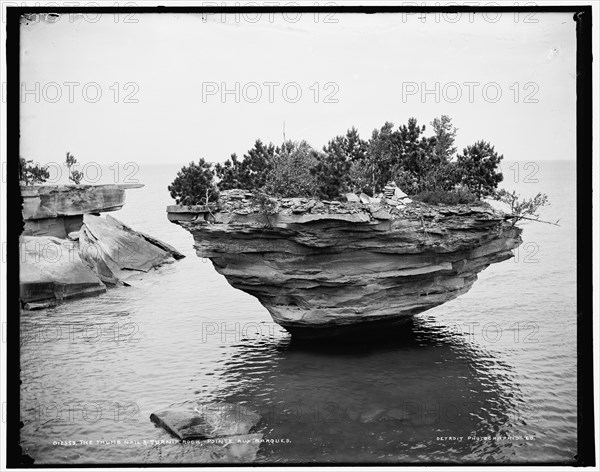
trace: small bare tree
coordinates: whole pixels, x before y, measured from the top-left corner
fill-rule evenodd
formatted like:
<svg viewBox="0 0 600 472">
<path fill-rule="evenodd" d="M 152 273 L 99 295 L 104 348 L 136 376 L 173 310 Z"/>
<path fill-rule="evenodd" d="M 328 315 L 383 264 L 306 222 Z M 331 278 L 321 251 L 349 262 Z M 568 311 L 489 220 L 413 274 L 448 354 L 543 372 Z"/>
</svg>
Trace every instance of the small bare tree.
<svg viewBox="0 0 600 472">
<path fill-rule="evenodd" d="M 539 216 L 538 209 L 548 204 L 548 199 L 547 194 L 539 193 L 532 198 L 519 200 L 520 196 L 516 191 L 510 192 L 504 189 L 495 192 L 494 199 L 502 202 L 510 206 L 513 219 L 513 225 L 522 220 L 536 221 L 556 225 L 558 226 L 558 220 L 555 222 L 551 222 L 539 220 Z"/>
<path fill-rule="evenodd" d="M 77 163 L 76 157 L 68 152 L 67 151 L 65 165 L 67 166 L 69 173 L 69 180 L 73 182 L 77 185 L 79 185 L 83 177 L 83 173 L 79 171 L 70 169 Z"/>
</svg>

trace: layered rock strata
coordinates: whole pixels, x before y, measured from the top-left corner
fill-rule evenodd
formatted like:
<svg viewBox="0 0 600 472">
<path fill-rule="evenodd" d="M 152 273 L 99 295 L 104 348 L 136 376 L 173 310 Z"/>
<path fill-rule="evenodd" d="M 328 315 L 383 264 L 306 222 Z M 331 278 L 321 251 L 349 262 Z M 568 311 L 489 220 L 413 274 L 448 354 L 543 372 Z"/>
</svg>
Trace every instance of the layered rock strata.
<svg viewBox="0 0 600 472">
<path fill-rule="evenodd" d="M 520 230 L 512 224 L 510 215 L 505 215 L 482 203 L 475 205 L 436 206 L 413 202 L 407 204 L 386 199 L 363 202 L 326 202 L 310 199 L 277 199 L 269 213 L 254 204 L 250 194 L 239 191 L 223 192 L 219 207 L 168 207 L 168 218 L 193 233 L 197 255 L 210 258 L 215 268 L 232 286 L 257 297 L 276 322 L 298 337 L 313 337 L 343 334 L 369 327 L 384 328 L 405 321 L 414 315 L 444 303 L 468 291 L 477 278 L 477 274 L 491 264 L 512 258 L 512 250 L 521 243 Z"/>
<path fill-rule="evenodd" d="M 106 185 L 47 185 L 21 186 L 21 193 L 23 200 L 22 212 L 24 221 L 23 236 L 52 236 L 65 239 L 69 233 L 79 230 L 83 223 L 83 215 L 114 211 L 121 209 L 125 203 L 125 190 L 143 188 L 143 184 L 110 184 Z"/>
<path fill-rule="evenodd" d="M 22 187 L 24 229 L 20 239 L 20 300 L 27 309 L 50 306 L 58 301 L 100 294 L 106 291 L 107 286 L 122 284 L 132 275 L 150 270 L 185 256 L 169 245 L 143 233 L 135 231 L 114 218 L 97 216 L 102 212 L 118 210 L 125 204 L 125 189 L 144 187 L 134 183 L 131 185 L 103 185 L 97 186 L 83 185 Z"/>
</svg>

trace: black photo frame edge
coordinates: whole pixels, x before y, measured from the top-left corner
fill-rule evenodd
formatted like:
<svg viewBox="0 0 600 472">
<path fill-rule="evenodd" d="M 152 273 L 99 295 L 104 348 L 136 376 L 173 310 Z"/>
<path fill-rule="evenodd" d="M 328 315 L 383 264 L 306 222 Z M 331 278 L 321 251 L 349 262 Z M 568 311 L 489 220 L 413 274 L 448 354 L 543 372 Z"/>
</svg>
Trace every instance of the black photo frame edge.
<svg viewBox="0 0 600 472">
<path fill-rule="evenodd" d="M 23 14 L 40 13 L 278 13 L 284 12 L 361 13 L 365 14 L 439 12 L 445 13 L 482 12 L 571 12 L 576 23 L 577 46 L 576 61 L 576 108 L 577 232 L 577 410 L 578 422 L 577 455 L 573 466 L 595 466 L 593 337 L 592 208 L 592 165 L 593 161 L 592 142 L 593 131 L 592 80 L 592 5 L 548 6 L 444 6 L 440 7 L 386 6 L 367 6 L 283 7 L 199 7 L 185 6 L 121 7 L 7 7 L 6 33 L 7 69 L 7 183 L 7 307 L 7 387 L 6 464 L 8 468 L 95 467 L 149 467 L 230 466 L 234 464 L 55 464 L 36 465 L 23 453 L 20 444 L 20 347 L 19 256 L 19 236 L 23 230 L 22 205 L 18 176 L 18 160 L 9 156 L 19 156 L 20 124 L 20 19 Z M 460 466 L 460 464 L 434 463 L 363 464 L 357 463 L 315 463 L 306 464 L 289 464 L 289 466 L 337 466 L 344 465 L 367 466 Z M 561 463 L 493 464 L 497 466 L 542 465 L 568 465 Z M 238 466 L 269 467 L 270 464 L 238 464 Z"/>
</svg>

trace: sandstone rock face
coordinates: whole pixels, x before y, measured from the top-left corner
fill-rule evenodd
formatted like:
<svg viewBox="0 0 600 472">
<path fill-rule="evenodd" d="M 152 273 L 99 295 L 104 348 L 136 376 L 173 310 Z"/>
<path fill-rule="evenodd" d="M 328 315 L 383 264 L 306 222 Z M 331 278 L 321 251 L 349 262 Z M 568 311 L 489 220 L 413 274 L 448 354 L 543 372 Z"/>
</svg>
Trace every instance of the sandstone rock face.
<svg viewBox="0 0 600 472">
<path fill-rule="evenodd" d="M 72 242 L 53 237 L 41 237 L 21 236 L 20 241 L 21 248 L 20 263 L 20 298 L 25 303 L 60 300 L 100 294 L 106 292 L 106 287 L 98 275 L 85 264 L 80 257 L 77 248 Z"/>
<path fill-rule="evenodd" d="M 79 231 L 83 223 L 83 215 L 74 215 L 70 216 L 59 216 L 55 218 L 45 218 L 25 221 L 23 234 L 30 236 L 51 236 L 63 239 L 69 238 L 67 234 Z"/>
<path fill-rule="evenodd" d="M 136 271 L 147 272 L 162 265 L 184 257 L 180 252 L 164 243 L 133 230 L 118 220 L 108 215 L 104 217 L 92 215 L 84 215 L 84 224 L 79 233 L 79 251 L 81 256 L 106 283 L 115 284 L 119 281 L 124 281 Z"/>
<path fill-rule="evenodd" d="M 125 204 L 125 189 L 143 188 L 143 184 L 108 184 L 106 185 L 53 185 L 21 186 L 21 192 L 24 200 L 23 209 L 24 220 L 45 218 L 69 215 L 79 215 L 87 213 L 97 213 L 118 210 Z"/>
<path fill-rule="evenodd" d="M 125 189 L 142 187 L 144 185 L 132 184 L 128 185 L 27 186 L 21 187 L 24 202 L 23 206 L 24 230 L 20 240 L 20 298 L 25 308 L 34 308 L 52 305 L 57 301 L 100 294 L 106 291 L 106 286 L 121 284 L 135 273 L 145 272 L 185 256 L 167 244 L 143 233 L 135 231 L 114 218 L 95 216 L 100 212 L 117 210 L 123 206 Z"/>
<path fill-rule="evenodd" d="M 20 281 L 21 288 L 20 299 L 26 304 L 55 301 L 94 295 L 105 292 L 107 286 L 120 284 L 136 273 L 146 272 L 185 256 L 165 243 L 135 231 L 114 218 L 91 215 L 83 215 L 84 222 L 76 240 L 58 238 L 47 236 L 21 236 Z"/>
<path fill-rule="evenodd" d="M 298 337 L 314 337 L 345 334 L 357 328 L 374 327 L 378 329 L 405 321 L 413 315 L 442 304 L 468 291 L 477 278 L 477 274 L 491 264 L 512 258 L 512 249 L 521 244 L 520 229 L 506 221 L 508 217 L 484 205 L 431 206 L 414 202 L 400 205 L 302 201 L 292 202 L 280 199 L 274 214 L 265 214 L 248 200 L 233 201 L 225 193 L 219 208 L 195 208 L 196 216 L 192 219 L 190 209 L 180 220 L 177 212 L 169 212 L 169 218 L 193 234 L 198 256 L 210 258 L 215 268 L 232 286 L 257 297 L 276 322 Z"/>
<path fill-rule="evenodd" d="M 144 186 L 140 184 L 127 184 L 111 185 L 52 185 L 22 186 L 21 191 L 23 202 L 22 214 L 25 221 L 24 236 L 53 236 L 66 239 L 68 232 L 78 231 L 83 222 L 82 214 L 105 212 L 119 210 L 125 204 L 125 190 Z"/>
</svg>

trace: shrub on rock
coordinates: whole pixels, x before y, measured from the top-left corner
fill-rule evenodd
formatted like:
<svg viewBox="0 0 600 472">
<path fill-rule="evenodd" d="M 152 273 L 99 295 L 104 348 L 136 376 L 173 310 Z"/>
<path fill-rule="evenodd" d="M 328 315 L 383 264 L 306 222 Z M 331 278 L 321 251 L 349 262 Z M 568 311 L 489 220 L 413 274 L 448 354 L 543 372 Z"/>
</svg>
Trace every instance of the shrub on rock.
<svg viewBox="0 0 600 472">
<path fill-rule="evenodd" d="M 174 181 L 168 187 L 171 197 L 175 199 L 177 204 L 186 205 L 204 205 L 218 200 L 219 194 L 214 182 L 214 173 L 210 164 L 200 157 L 198 164 L 191 162 L 188 166 L 184 166 L 178 173 Z"/>
<path fill-rule="evenodd" d="M 273 157 L 273 166 L 266 183 L 265 188 L 266 192 L 272 195 L 280 197 L 300 197 L 313 196 L 316 191 L 316 180 L 310 170 L 317 164 L 317 153 L 306 141 L 296 142 L 288 141 L 278 153 Z"/>
<path fill-rule="evenodd" d="M 219 179 L 218 186 L 220 190 L 237 189 L 254 190 L 262 188 L 265 185 L 267 177 L 271 170 L 273 157 L 276 151 L 275 146 L 271 143 L 265 146 L 259 138 L 255 143 L 253 148 L 246 153 L 240 161 L 235 153 L 223 164 L 217 164 L 215 168 L 216 175 Z"/>
<path fill-rule="evenodd" d="M 31 185 L 44 183 L 50 176 L 47 166 L 41 166 L 38 164 L 33 165 L 31 160 L 27 160 L 20 156 L 19 163 L 19 178 L 21 183 L 27 185 Z"/>
</svg>

